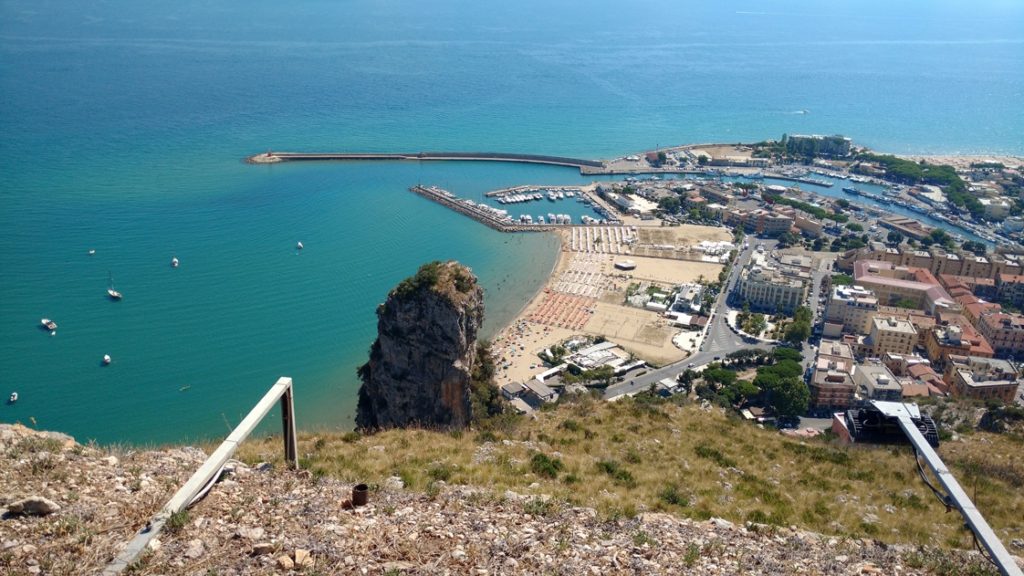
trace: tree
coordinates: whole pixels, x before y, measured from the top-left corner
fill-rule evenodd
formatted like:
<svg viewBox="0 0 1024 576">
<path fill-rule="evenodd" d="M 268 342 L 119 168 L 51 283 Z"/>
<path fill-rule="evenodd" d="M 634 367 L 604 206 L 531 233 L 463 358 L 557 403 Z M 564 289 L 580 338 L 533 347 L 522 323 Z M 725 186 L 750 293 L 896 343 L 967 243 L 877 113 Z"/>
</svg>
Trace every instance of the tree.
<svg viewBox="0 0 1024 576">
<path fill-rule="evenodd" d="M 887 238 L 888 242 L 892 244 L 896 244 L 897 245 L 901 243 L 904 239 L 903 235 L 896 231 L 894 230 L 888 232 Z"/>
<path fill-rule="evenodd" d="M 983 256 L 987 253 L 987 248 L 984 243 L 969 240 L 962 243 L 962 247 L 964 250 L 972 253 L 979 256 Z"/>
<path fill-rule="evenodd" d="M 911 309 L 917 309 L 918 307 L 917 303 L 913 300 L 909 298 L 901 298 L 895 302 L 895 306 L 900 308 Z"/>
<path fill-rule="evenodd" d="M 799 238 L 791 232 L 785 232 L 780 234 L 778 238 L 778 247 L 783 248 L 793 245 L 799 241 Z"/>
<path fill-rule="evenodd" d="M 824 248 L 824 243 L 823 239 L 819 237 L 814 240 L 812 246 L 812 251 L 820 251 Z"/>
<path fill-rule="evenodd" d="M 722 367 L 721 364 L 715 363 L 710 365 L 702 372 L 702 376 L 705 382 L 717 384 L 724 386 L 728 386 L 735 382 L 737 378 L 736 372 Z"/>
<path fill-rule="evenodd" d="M 810 395 L 807 387 L 801 379 L 797 377 L 779 378 L 772 382 L 772 387 L 766 390 L 766 404 L 778 417 L 798 417 L 807 411 Z"/>
<path fill-rule="evenodd" d="M 861 224 L 853 222 L 846 224 L 846 229 L 855 232 L 863 232 L 864 228 Z"/>
<path fill-rule="evenodd" d="M 772 350 L 772 356 L 776 362 L 781 362 L 785 360 L 790 360 L 798 363 L 803 360 L 803 356 L 799 351 L 792 348 L 778 346 Z"/>
<path fill-rule="evenodd" d="M 809 308 L 802 306 L 797 308 L 794 314 L 793 321 L 787 325 L 784 334 L 784 340 L 795 345 L 801 344 L 809 338 L 811 331 L 811 323 L 813 315 Z"/>
<path fill-rule="evenodd" d="M 676 196 L 667 196 L 662 198 L 657 202 L 660 209 L 666 212 L 674 214 L 679 212 L 681 208 L 681 200 Z"/>
<path fill-rule="evenodd" d="M 852 285 L 854 280 L 852 277 L 846 274 L 834 274 L 831 279 L 833 286 L 848 285 Z"/>
<path fill-rule="evenodd" d="M 834 201 L 834 205 L 842 209 L 848 209 L 850 206 L 850 202 L 845 199 L 841 198 Z"/>
</svg>

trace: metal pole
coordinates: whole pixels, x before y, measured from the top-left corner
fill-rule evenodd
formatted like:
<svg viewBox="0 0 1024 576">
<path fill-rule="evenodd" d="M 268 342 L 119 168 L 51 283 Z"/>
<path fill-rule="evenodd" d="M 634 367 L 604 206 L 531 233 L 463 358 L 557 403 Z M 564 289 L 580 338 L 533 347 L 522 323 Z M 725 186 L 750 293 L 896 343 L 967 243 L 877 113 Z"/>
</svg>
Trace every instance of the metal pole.
<svg viewBox="0 0 1024 576">
<path fill-rule="evenodd" d="M 293 470 L 298 468 L 296 427 L 294 415 L 293 393 L 293 389 L 290 384 L 280 399 L 281 407 L 285 461 Z"/>
<path fill-rule="evenodd" d="M 102 576 L 113 576 L 121 573 L 138 558 L 150 541 L 158 535 L 172 515 L 186 509 L 192 501 L 216 476 L 230 457 L 267 414 L 280 397 L 284 427 L 285 457 L 290 467 L 297 467 L 297 451 L 292 388 L 292 378 L 282 376 L 251 410 L 248 414 L 167 503 L 133 538 L 126 546 L 102 572 Z"/>
<path fill-rule="evenodd" d="M 896 414 L 899 424 L 916 449 L 925 459 L 929 467 L 946 490 L 948 497 L 959 510 L 978 539 L 986 549 L 1004 576 L 1024 576 L 1014 560 L 987 522 L 941 459 L 915 425 L 909 414 Z"/>
</svg>

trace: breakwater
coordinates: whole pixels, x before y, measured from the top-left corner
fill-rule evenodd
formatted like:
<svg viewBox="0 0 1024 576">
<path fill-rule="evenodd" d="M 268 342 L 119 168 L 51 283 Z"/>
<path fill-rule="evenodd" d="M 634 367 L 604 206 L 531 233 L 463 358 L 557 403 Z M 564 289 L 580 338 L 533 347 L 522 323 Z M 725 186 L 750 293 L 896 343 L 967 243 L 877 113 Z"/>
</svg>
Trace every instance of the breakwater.
<svg viewBox="0 0 1024 576">
<path fill-rule="evenodd" d="M 293 161 L 460 161 L 475 161 L 508 162 L 553 165 L 575 167 L 583 171 L 584 168 L 604 168 L 604 163 L 600 161 L 556 156 L 490 152 L 430 152 L 408 153 L 310 153 L 288 152 L 268 152 L 248 157 L 246 162 L 256 164 L 263 164 Z"/>
</svg>

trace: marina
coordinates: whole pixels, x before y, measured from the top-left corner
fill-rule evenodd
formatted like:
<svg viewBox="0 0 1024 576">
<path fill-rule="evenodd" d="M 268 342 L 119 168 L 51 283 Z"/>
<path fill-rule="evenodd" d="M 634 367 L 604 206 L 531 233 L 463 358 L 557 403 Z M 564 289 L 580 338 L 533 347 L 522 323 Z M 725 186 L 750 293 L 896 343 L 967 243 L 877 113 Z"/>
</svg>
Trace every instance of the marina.
<svg viewBox="0 0 1024 576">
<path fill-rule="evenodd" d="M 439 187 L 418 185 L 408 188 L 413 192 L 471 218 L 495 230 L 506 233 L 547 231 L 577 226 L 569 214 L 550 212 L 538 215 L 535 220 L 534 215 L 524 214 L 514 217 L 505 210 L 491 206 L 485 203 L 459 197 Z M 541 200 L 547 194 L 556 194 L 552 191 L 523 193 L 522 191 L 516 193 L 506 190 L 500 195 L 486 195 L 502 204 Z M 549 198 L 553 202 L 567 197 L 576 197 L 582 202 L 593 205 L 596 213 L 610 216 L 609 211 L 579 188 L 559 191 L 560 196 Z M 612 218 L 599 219 L 583 215 L 580 222 L 585 226 L 608 223 L 613 224 L 618 222 Z"/>
</svg>

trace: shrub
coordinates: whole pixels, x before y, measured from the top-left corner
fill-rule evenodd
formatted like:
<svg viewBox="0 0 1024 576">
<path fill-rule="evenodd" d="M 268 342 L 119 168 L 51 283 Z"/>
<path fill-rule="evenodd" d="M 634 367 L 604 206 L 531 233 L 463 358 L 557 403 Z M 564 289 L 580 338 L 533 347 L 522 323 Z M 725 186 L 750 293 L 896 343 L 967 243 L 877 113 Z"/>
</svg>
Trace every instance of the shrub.
<svg viewBox="0 0 1024 576">
<path fill-rule="evenodd" d="M 613 460 L 603 460 L 596 463 L 597 469 L 611 477 L 614 483 L 629 488 L 635 488 L 636 482 L 632 474 L 619 463 Z"/>
<path fill-rule="evenodd" d="M 549 457 L 542 453 L 538 452 L 532 456 L 530 465 L 531 471 L 539 476 L 553 479 L 558 477 L 559 472 L 564 468 L 563 462 L 557 458 Z"/>
</svg>

